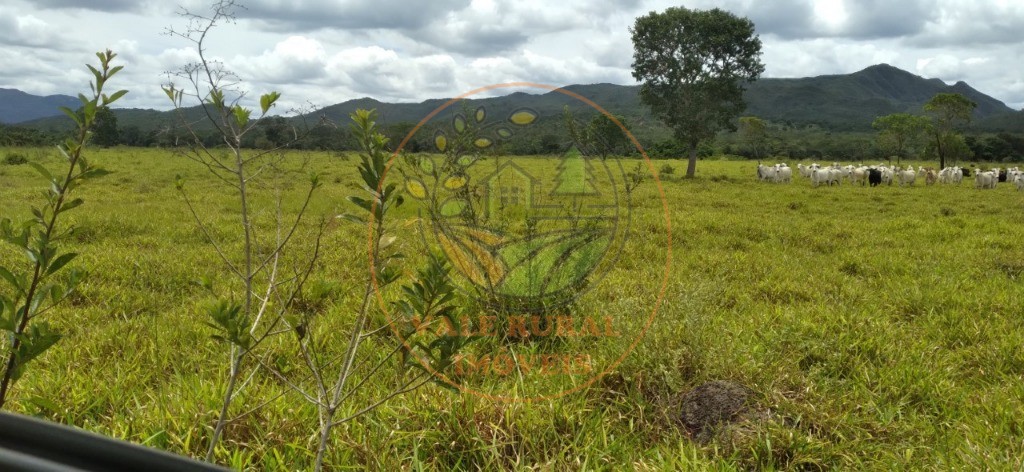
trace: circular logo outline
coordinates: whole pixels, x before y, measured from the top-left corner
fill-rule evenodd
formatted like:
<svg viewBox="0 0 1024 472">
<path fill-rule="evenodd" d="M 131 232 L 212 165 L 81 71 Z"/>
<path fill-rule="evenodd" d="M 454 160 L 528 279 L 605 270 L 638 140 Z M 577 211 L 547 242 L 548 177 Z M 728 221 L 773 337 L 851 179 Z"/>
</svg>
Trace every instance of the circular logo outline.
<svg viewBox="0 0 1024 472">
<path fill-rule="evenodd" d="M 603 369 L 584 381 L 570 388 L 555 393 L 536 396 L 520 397 L 489 394 L 454 381 L 444 374 L 435 370 L 416 355 L 417 359 L 427 372 L 463 393 L 467 393 L 496 402 L 518 402 L 533 403 L 552 400 L 576 393 L 588 387 L 620 365 L 635 349 L 648 332 L 663 302 L 670 275 L 672 258 L 672 237 L 670 212 L 664 189 L 652 162 L 643 147 L 633 134 L 616 118 L 601 106 L 586 97 L 560 87 L 530 82 L 507 82 L 476 88 L 448 100 L 419 121 L 409 132 L 395 149 L 385 166 L 378 192 L 384 187 L 389 172 L 403 149 L 417 132 L 428 122 L 442 112 L 463 99 L 491 90 L 506 88 L 537 88 L 561 93 L 584 103 L 606 116 L 620 128 L 640 153 L 652 176 L 663 206 L 666 237 L 666 254 L 664 275 L 656 300 L 644 325 L 621 355 Z M 392 326 L 392 330 L 406 348 L 410 348 L 408 342 L 398 331 L 391 311 L 384 300 L 374 268 L 375 264 L 373 250 L 374 245 L 375 219 L 369 217 L 367 226 L 368 246 L 368 258 L 372 287 L 379 306 Z M 371 213 L 377 204 L 374 200 Z"/>
</svg>

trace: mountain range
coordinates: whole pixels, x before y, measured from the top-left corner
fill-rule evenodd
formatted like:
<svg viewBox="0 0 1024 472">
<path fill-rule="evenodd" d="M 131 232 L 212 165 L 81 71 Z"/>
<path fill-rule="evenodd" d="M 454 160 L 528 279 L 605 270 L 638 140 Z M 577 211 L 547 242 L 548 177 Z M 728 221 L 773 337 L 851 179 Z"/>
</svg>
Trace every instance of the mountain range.
<svg viewBox="0 0 1024 472">
<path fill-rule="evenodd" d="M 875 117 L 898 112 L 921 113 L 923 104 L 937 93 L 959 93 L 976 102 L 974 128 L 986 131 L 1024 131 L 1024 111 L 1015 111 L 1000 101 L 974 89 L 963 81 L 950 85 L 939 79 L 927 79 L 886 64 L 878 64 L 854 73 L 801 78 L 763 78 L 749 85 L 745 94 L 747 109 L 744 115 L 757 116 L 770 121 L 799 127 L 813 125 L 836 131 L 867 131 Z M 69 120 L 60 115 L 57 106 L 77 107 L 78 100 L 69 96 L 36 97 L 14 90 L 0 89 L 0 121 L 43 130 L 59 130 L 70 126 Z M 361 98 L 327 106 L 309 115 L 344 122 L 350 113 L 359 108 L 376 108 L 380 124 L 416 123 L 448 99 L 431 99 L 418 103 L 386 103 L 370 98 Z M 484 106 L 491 116 L 506 116 L 521 107 L 533 109 L 542 117 L 558 116 L 566 104 L 576 109 L 582 117 L 595 112 L 570 96 L 553 91 L 541 94 L 514 93 L 500 97 L 465 100 L 470 108 Z M 656 122 L 638 98 L 639 86 L 605 84 L 568 85 L 564 89 L 588 98 L 610 112 L 627 117 L 634 124 Z M 172 112 L 134 109 L 115 109 L 120 126 L 134 125 L 144 132 L 164 127 L 173 122 Z"/>
<path fill-rule="evenodd" d="M 51 116 L 63 115 L 58 108 L 63 106 L 74 109 L 80 106 L 80 101 L 75 97 L 64 95 L 36 96 L 14 89 L 0 88 L 0 122 L 5 124 L 18 123 Z"/>
</svg>

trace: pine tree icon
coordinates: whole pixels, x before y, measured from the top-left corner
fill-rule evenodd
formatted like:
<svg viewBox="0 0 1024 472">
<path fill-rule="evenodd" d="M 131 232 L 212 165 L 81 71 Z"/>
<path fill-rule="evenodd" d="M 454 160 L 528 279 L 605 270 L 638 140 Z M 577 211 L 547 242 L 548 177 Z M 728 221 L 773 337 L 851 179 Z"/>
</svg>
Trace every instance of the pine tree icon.
<svg viewBox="0 0 1024 472">
<path fill-rule="evenodd" d="M 551 195 L 566 196 L 599 195 L 594 185 L 593 169 L 589 159 L 585 158 L 574 145 L 566 152 L 557 168 L 556 185 Z"/>
</svg>

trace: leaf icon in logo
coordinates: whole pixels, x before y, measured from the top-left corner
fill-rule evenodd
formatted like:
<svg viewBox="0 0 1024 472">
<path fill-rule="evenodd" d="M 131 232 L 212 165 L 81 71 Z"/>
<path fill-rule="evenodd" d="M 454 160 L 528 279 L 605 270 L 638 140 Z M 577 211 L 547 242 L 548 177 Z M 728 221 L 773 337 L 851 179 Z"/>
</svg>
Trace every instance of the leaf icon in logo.
<svg viewBox="0 0 1024 472">
<path fill-rule="evenodd" d="M 454 176 L 448 178 L 444 183 L 445 188 L 452 190 L 455 190 L 465 186 L 468 180 L 466 177 L 460 176 Z"/>
<path fill-rule="evenodd" d="M 488 233 L 479 229 L 467 228 L 458 229 L 446 226 L 442 226 L 437 234 L 442 249 L 454 266 L 473 283 L 481 287 L 492 287 L 498 284 L 505 276 L 506 268 L 500 257 L 491 248 L 491 242 L 500 244 L 501 240 L 500 236 Z"/>
<path fill-rule="evenodd" d="M 512 137 L 513 133 L 510 129 L 503 127 L 499 127 L 501 128 L 497 128 L 496 132 L 499 138 L 506 139 Z"/>
<path fill-rule="evenodd" d="M 485 149 L 491 146 L 493 143 L 489 138 L 482 137 L 475 140 L 474 143 L 475 146 L 480 149 Z"/>
<path fill-rule="evenodd" d="M 435 133 L 434 142 L 435 146 L 441 153 L 445 152 L 447 145 L 447 138 L 444 132 L 439 130 Z"/>
<path fill-rule="evenodd" d="M 466 130 L 466 122 L 464 117 L 460 114 L 456 114 L 453 120 L 453 127 L 456 131 L 460 133 Z"/>
<path fill-rule="evenodd" d="M 426 198 L 427 194 L 427 190 L 424 184 L 417 180 L 413 179 L 409 179 L 406 183 L 406 189 L 410 195 L 417 199 L 422 199 Z"/>
<path fill-rule="evenodd" d="M 525 126 L 533 123 L 537 118 L 536 112 L 528 109 L 518 109 L 509 116 L 509 122 L 519 126 Z"/>
<path fill-rule="evenodd" d="M 484 107 L 478 107 L 475 113 L 475 119 L 477 123 L 481 123 L 485 120 L 486 115 Z"/>
<path fill-rule="evenodd" d="M 440 212 L 442 216 L 449 217 L 457 216 L 462 213 L 466 206 L 465 202 L 459 199 L 453 198 L 444 203 L 441 207 Z"/>
<path fill-rule="evenodd" d="M 424 172 L 428 173 L 433 173 L 435 167 L 432 159 L 428 156 L 421 156 L 419 163 L 420 167 Z"/>
</svg>

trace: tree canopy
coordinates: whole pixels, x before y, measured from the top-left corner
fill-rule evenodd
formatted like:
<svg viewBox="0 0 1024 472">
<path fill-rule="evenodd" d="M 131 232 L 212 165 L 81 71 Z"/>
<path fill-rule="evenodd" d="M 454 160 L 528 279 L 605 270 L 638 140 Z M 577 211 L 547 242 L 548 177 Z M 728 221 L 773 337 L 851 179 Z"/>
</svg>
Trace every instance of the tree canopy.
<svg viewBox="0 0 1024 472">
<path fill-rule="evenodd" d="M 904 113 L 897 113 L 876 118 L 872 123 L 872 127 L 880 132 L 878 138 L 880 147 L 896 155 L 898 165 L 900 158 L 905 157 L 910 148 L 918 143 L 923 133 L 928 130 L 930 122 L 926 117 Z"/>
<path fill-rule="evenodd" d="M 940 161 L 939 167 L 944 169 L 946 160 L 952 150 L 948 144 L 959 142 L 951 138 L 957 134 L 956 128 L 961 125 L 965 125 L 969 123 L 977 104 L 964 96 L 956 93 L 938 93 L 924 105 L 924 109 L 933 119 L 932 135 L 934 147 Z"/>
<path fill-rule="evenodd" d="M 713 138 L 718 130 L 724 129 L 735 130 L 733 119 L 746 108 L 743 99 L 745 83 L 756 80 L 765 69 L 760 59 L 762 43 L 755 33 L 753 22 L 720 9 L 694 10 L 674 6 L 661 13 L 653 12 L 637 19 L 631 31 L 634 48 L 633 77 L 642 82 L 639 99 L 673 130 L 674 138 L 687 145 L 689 152 L 687 176 L 692 177 L 695 171 L 698 144 L 702 141 Z"/>
</svg>

